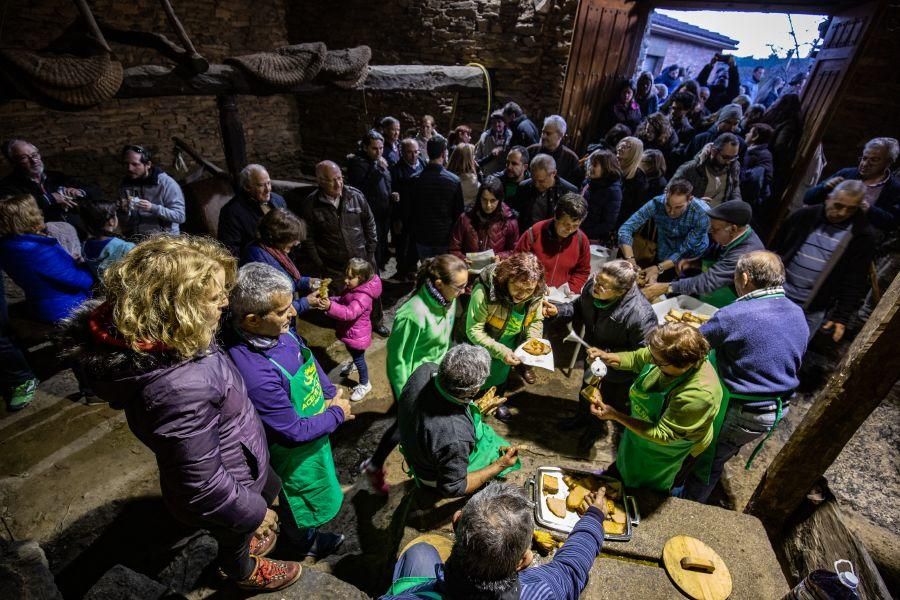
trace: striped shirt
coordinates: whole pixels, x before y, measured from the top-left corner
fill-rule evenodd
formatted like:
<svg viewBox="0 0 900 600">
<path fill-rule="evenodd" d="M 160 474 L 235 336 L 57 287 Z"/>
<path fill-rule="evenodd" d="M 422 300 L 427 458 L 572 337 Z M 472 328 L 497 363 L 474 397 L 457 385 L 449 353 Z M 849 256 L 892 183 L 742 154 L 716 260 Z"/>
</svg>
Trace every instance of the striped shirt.
<svg viewBox="0 0 900 600">
<path fill-rule="evenodd" d="M 785 293 L 788 298 L 801 305 L 807 301 L 818 280 L 833 254 L 846 236 L 850 235 L 850 221 L 840 224 L 824 223 L 812 231 L 786 267 L 786 278 L 784 286 Z"/>
</svg>

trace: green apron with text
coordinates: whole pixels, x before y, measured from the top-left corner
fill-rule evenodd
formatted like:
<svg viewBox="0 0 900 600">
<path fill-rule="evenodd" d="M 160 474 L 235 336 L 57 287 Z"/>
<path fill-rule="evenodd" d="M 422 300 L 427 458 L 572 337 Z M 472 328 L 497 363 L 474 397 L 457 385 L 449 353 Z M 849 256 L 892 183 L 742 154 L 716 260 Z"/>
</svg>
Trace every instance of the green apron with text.
<svg viewBox="0 0 900 600">
<path fill-rule="evenodd" d="M 696 443 L 689 440 L 677 440 L 664 444 L 645 439 L 626 428 L 617 451 L 616 464 L 626 487 L 645 488 L 663 492 L 669 492 L 684 461 Z M 666 397 L 671 390 L 685 379 L 687 374 L 677 377 L 663 391 L 651 391 L 645 388 L 645 384 L 648 374 L 657 367 L 648 363 L 642 370 L 629 392 L 631 407 L 631 416 L 649 423 L 655 423 L 659 421 L 667 404 Z"/>
<path fill-rule="evenodd" d="M 707 303 L 718 308 L 726 306 L 734 302 L 738 298 L 732 282 L 707 294 L 699 297 L 700 301 Z M 746 232 L 728 244 L 725 248 L 725 250 L 741 242 L 745 239 L 752 233 L 752 229 L 748 228 Z M 707 259 L 702 259 L 702 272 L 707 272 L 712 265 L 718 261 Z"/>
<path fill-rule="evenodd" d="M 514 307 L 510 309 L 510 314 L 506 322 L 502 333 L 500 337 L 497 341 L 508 348 L 513 349 L 517 346 L 517 341 L 523 328 L 526 306 L 522 310 L 518 310 Z M 482 389 L 485 390 L 493 386 L 497 386 L 502 384 L 508 379 L 510 366 L 501 359 L 492 358 L 491 362 L 489 375 Z"/>
<path fill-rule="evenodd" d="M 282 479 L 283 489 L 298 527 L 303 528 L 317 527 L 331 520 L 338 512 L 344 499 L 334 466 L 329 436 L 325 435 L 317 439 L 293 448 L 287 448 L 274 443 L 270 447 L 271 466 Z M 326 403 L 312 353 L 308 348 L 301 348 L 301 364 L 296 373 L 291 374 L 272 358 L 268 359 L 278 367 L 290 383 L 291 401 L 296 412 L 301 418 L 310 418 L 326 411 Z"/>
</svg>

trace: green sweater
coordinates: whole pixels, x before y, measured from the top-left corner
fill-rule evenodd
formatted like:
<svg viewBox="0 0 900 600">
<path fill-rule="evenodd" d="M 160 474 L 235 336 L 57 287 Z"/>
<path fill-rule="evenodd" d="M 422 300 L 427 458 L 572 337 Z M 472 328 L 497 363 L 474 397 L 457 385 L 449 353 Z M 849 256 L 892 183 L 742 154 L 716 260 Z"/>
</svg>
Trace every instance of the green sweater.
<svg viewBox="0 0 900 600">
<path fill-rule="evenodd" d="M 387 343 L 387 376 L 395 396 L 398 399 L 402 390 L 413 371 L 425 362 L 439 363 L 450 347 L 455 313 L 455 300 L 446 308 L 441 306 L 423 286 L 397 311 Z"/>
<path fill-rule="evenodd" d="M 685 379 L 669 391 L 668 397 L 669 401 L 665 411 L 653 427 L 638 435 L 656 443 L 665 444 L 678 440 L 689 440 L 695 443 L 691 451 L 694 456 L 701 454 L 713 440 L 713 422 L 719 410 L 722 394 L 720 383 L 715 371 L 708 359 L 704 361 L 700 368 L 690 372 Z M 648 347 L 634 351 L 617 353 L 620 359 L 619 369 L 638 373 L 652 360 Z M 649 391 L 663 391 L 674 379 L 665 375 L 658 367 L 654 367 L 647 375 L 644 384 Z"/>
</svg>

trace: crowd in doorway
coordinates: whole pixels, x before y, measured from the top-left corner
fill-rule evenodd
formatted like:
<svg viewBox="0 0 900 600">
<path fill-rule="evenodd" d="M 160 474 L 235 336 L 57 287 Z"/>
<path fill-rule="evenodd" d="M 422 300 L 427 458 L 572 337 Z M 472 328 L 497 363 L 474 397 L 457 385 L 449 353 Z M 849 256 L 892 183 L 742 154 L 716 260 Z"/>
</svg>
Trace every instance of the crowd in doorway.
<svg viewBox="0 0 900 600">
<path fill-rule="evenodd" d="M 471 497 L 454 519 L 457 537 L 448 558 L 426 542 L 412 545 L 398 560 L 388 598 L 577 598 L 603 542 L 604 490 L 586 499 L 589 507 L 553 560 L 530 569 L 533 511 L 521 488 L 494 481 L 521 467 L 517 449 L 495 432 L 491 421 L 515 419 L 515 397 L 488 414 L 475 400 L 534 385 L 538 377 L 517 350 L 528 339 L 557 345 L 567 324 L 587 341 L 584 382 L 571 414 L 547 427 L 576 433 L 578 452 L 587 457 L 606 426 L 623 432 L 613 464 L 597 466 L 627 485 L 706 503 L 729 461 L 746 445 L 763 443 L 789 411 L 809 342 L 818 332 L 836 344 L 851 334 L 872 302 L 870 271 L 894 263 L 900 204 L 897 139 L 854 140 L 862 149 L 858 164 L 843 167 L 805 192 L 802 206 L 787 214 L 783 197 L 790 184 L 803 122 L 800 96 L 758 68 L 742 82 L 732 57 L 717 55 L 691 80 L 676 66 L 621 83 L 610 105 L 595 107 L 604 132 L 582 157 L 566 144 L 568 123 L 558 114 L 535 123 L 516 101 L 489 115 L 483 133 L 461 124 L 442 136 L 432 115 L 402 134 L 400 120 L 387 115 L 371 125 L 347 159 L 316 164 L 316 189 L 292 209 L 275 191 L 265 165 L 249 164 L 239 173 L 237 193 L 219 212 L 216 236 L 185 235 L 186 201 L 179 184 L 155 163 L 149 148 L 126 144 L 120 154 L 123 178 L 112 200 L 86 179 L 46 168 L 36 142 L 13 138 L 1 148 L 12 170 L 0 183 L 0 269 L 25 292 L 28 320 L 60 327 L 62 359 L 74 370 L 84 402 L 105 402 L 124 411 L 132 431 L 156 456 L 164 502 L 177 520 L 209 530 L 218 542 L 220 573 L 248 591 L 278 590 L 300 578 L 300 559 L 338 553 L 345 536 L 324 529 L 344 504 L 328 436 L 354 418 L 353 407 L 373 393 L 372 379 L 387 380 L 397 417 L 360 467 L 373 493 L 388 494 L 384 462 L 398 446 L 416 486 L 439 498 Z M 0 290 L 0 369 L 9 411 L 27 408 L 39 381 L 10 331 L 5 294 Z M 303 336 L 301 316 L 329 322 L 350 356 L 337 375 L 351 385 L 348 399 L 323 370 Z M 660 322 L 651 303 L 685 294 L 719 309 L 704 323 Z M 391 321 L 385 319 L 382 295 L 387 283 L 411 289 Z M 366 356 L 375 336 L 386 337 L 386 373 L 370 371 Z M 296 561 L 266 558 L 276 542 L 289 546 Z M 592 268 L 592 253 L 616 257 Z M 589 367 L 600 361 L 609 372 L 601 378 Z"/>
</svg>

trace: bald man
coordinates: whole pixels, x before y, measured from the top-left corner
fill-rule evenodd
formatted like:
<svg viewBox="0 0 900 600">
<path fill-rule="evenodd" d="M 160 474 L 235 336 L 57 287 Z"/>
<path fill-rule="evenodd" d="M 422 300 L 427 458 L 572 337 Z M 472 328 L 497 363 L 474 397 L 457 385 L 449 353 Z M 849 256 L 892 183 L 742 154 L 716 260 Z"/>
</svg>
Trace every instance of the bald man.
<svg viewBox="0 0 900 600">
<path fill-rule="evenodd" d="M 327 160 L 316 164 L 317 189 L 304 200 L 300 212 L 307 225 L 307 237 L 301 247 L 311 263 L 316 275 L 330 278 L 336 282 L 343 282 L 343 275 L 350 258 L 360 258 L 368 261 L 374 265 L 377 236 L 374 216 L 363 194 L 357 189 L 345 184 L 340 167 L 334 162 Z M 379 300 L 373 310 L 373 331 L 386 336 L 388 332 L 381 323 L 382 317 L 381 304 Z"/>
<path fill-rule="evenodd" d="M 274 208 L 287 208 L 284 198 L 272 191 L 270 176 L 265 168 L 258 164 L 248 164 L 241 172 L 239 177 L 240 189 L 237 194 L 222 207 L 219 216 L 217 237 L 235 257 L 240 257 L 244 247 L 256 239 L 258 224 L 265 214 Z"/>
</svg>

